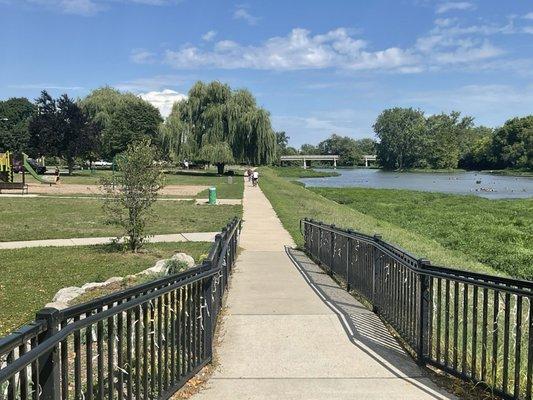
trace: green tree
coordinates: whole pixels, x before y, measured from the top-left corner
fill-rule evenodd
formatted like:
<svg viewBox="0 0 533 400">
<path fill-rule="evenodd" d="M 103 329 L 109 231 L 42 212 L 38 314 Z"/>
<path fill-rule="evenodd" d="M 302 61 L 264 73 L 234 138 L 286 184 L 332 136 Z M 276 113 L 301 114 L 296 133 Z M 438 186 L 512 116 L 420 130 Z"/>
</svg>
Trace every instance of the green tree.
<svg viewBox="0 0 533 400">
<path fill-rule="evenodd" d="M 42 91 L 40 96 L 36 101 L 37 111 L 30 120 L 28 129 L 30 136 L 28 145 L 30 154 L 37 156 L 45 156 L 43 155 L 56 156 L 59 152 L 59 147 L 62 139 L 60 125 L 60 118 L 58 112 L 57 101 L 50 96 L 47 91 Z"/>
<path fill-rule="evenodd" d="M 336 134 L 332 134 L 329 138 L 319 143 L 318 147 L 320 154 L 334 154 L 340 156 L 338 164 L 342 166 L 351 166 L 361 164 L 363 155 L 368 154 L 374 154 L 375 142 L 371 139 L 368 138 L 364 139 L 356 140 L 347 136 L 342 137 L 342 136 Z"/>
<path fill-rule="evenodd" d="M 420 162 L 421 166 L 425 166 L 438 169 L 452 169 L 457 168 L 460 159 L 465 147 L 469 145 L 468 140 L 469 136 L 468 133 L 472 126 L 473 122 L 473 118 L 468 116 L 461 118 L 459 112 L 454 111 L 449 114 L 442 113 L 437 115 L 432 115 L 426 119 L 426 128 L 423 140 L 423 147 Z"/>
<path fill-rule="evenodd" d="M 4 101 L 0 101 L 0 152 L 4 152 L 9 151 L 17 153 L 24 151 L 28 151 L 29 135 L 30 137 L 28 128 L 30 119 L 34 113 L 36 108 L 27 98 L 11 98 Z"/>
<path fill-rule="evenodd" d="M 320 150 L 315 146 L 311 144 L 304 144 L 300 146 L 300 148 L 299 153 L 305 155 L 312 155 L 319 154 L 320 152 Z"/>
<path fill-rule="evenodd" d="M 533 115 L 520 118 L 514 118 L 507 121 L 501 128 L 497 129 L 494 135 L 491 148 L 495 161 L 496 168 L 512 168 L 533 169 Z"/>
<path fill-rule="evenodd" d="M 162 120 L 159 110 L 146 101 L 131 93 L 124 93 L 109 87 L 104 87 L 93 91 L 80 102 L 80 106 L 89 116 L 93 122 L 101 126 L 102 130 L 100 139 L 102 152 L 102 156 L 109 159 L 124 151 L 130 143 L 147 139 L 156 142 L 160 136 L 159 127 Z"/>
<path fill-rule="evenodd" d="M 162 186 L 162 174 L 160 168 L 156 162 L 156 150 L 150 146 L 150 142 L 143 140 L 130 144 L 125 152 L 117 156 L 117 168 L 120 173 L 112 180 L 108 178 L 102 178 L 102 187 L 105 194 L 103 208 L 106 218 L 106 223 L 122 227 L 126 245 L 131 251 L 136 252 L 142 247 L 147 238 L 146 229 L 147 225 L 154 216 L 153 205 L 157 199 L 158 191 Z"/>
<path fill-rule="evenodd" d="M 276 149 L 276 137 L 271 127 L 270 117 L 267 111 L 257 106 L 255 99 L 248 90 L 233 90 L 227 85 L 216 81 L 209 83 L 197 82 L 189 91 L 187 100 L 175 104 L 170 115 L 166 120 L 180 121 L 184 124 L 173 132 L 183 138 L 179 142 L 186 143 L 186 149 L 199 160 L 201 154 L 212 153 L 212 148 L 202 151 L 203 146 L 214 146 L 222 149 L 221 143 L 226 143 L 231 149 L 233 158 L 236 162 L 260 165 L 269 163 L 274 160 Z M 223 172 L 223 168 L 218 172 Z"/>
<path fill-rule="evenodd" d="M 378 160 L 381 166 L 387 169 L 401 169 L 415 167 L 420 159 L 425 128 L 425 119 L 422 111 L 409 108 L 392 108 L 384 111 L 379 115 L 373 127 L 376 134 L 380 141 L 376 146 Z"/>
<path fill-rule="evenodd" d="M 207 144 L 202 147 L 198 156 L 201 160 L 217 166 L 217 174 L 223 174 L 225 165 L 229 164 L 234 162 L 233 154 L 231 149 L 227 143 L 223 142 L 212 144 Z"/>
</svg>

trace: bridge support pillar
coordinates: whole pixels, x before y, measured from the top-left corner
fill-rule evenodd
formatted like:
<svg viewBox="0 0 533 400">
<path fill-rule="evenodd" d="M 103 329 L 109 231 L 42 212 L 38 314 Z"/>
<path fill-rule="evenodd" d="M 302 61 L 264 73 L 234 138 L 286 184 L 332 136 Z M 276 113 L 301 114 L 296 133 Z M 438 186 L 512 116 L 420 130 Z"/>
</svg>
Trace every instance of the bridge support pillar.
<svg viewBox="0 0 533 400">
<path fill-rule="evenodd" d="M 368 167 L 368 160 L 365 156 L 365 167 Z"/>
<path fill-rule="evenodd" d="M 303 168 L 306 169 L 307 169 L 307 163 L 305 159 L 303 161 Z"/>
<path fill-rule="evenodd" d="M 333 161 L 334 170 L 335 168 L 336 170 L 337 164 L 337 162 L 335 158 Z"/>
</svg>

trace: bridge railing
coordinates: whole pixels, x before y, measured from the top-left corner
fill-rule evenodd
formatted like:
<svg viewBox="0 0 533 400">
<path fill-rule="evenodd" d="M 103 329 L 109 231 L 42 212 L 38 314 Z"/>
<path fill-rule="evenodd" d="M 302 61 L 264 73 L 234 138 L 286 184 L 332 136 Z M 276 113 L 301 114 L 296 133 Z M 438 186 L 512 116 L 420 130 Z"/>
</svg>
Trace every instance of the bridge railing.
<svg viewBox="0 0 533 400">
<path fill-rule="evenodd" d="M 306 252 L 328 272 L 344 281 L 349 291 L 354 291 L 365 299 L 387 324 L 393 328 L 419 363 L 433 366 L 459 378 L 473 382 L 502 397 L 512 399 L 531 399 L 533 380 L 533 282 L 494 276 L 431 265 L 428 260 L 417 258 L 405 251 L 382 240 L 380 236 L 370 236 L 304 218 L 301 222 Z"/>
<path fill-rule="evenodd" d="M 234 219 L 217 235 L 206 260 L 200 265 L 181 273 L 169 276 L 60 311 L 48 308 L 39 312 L 35 322 L 25 326 L 10 335 L 0 339 L 0 400 L 10 400 L 127 399 L 167 399 L 211 360 L 213 335 L 236 256 L 241 224 L 240 219 Z"/>
</svg>

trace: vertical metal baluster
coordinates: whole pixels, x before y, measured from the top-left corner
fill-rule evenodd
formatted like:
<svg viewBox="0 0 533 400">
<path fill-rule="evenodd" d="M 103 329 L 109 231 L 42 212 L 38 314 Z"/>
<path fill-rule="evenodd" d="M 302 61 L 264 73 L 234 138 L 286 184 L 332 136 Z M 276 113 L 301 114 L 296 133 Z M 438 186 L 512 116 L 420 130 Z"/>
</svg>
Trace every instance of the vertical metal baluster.
<svg viewBox="0 0 533 400">
<path fill-rule="evenodd" d="M 27 372 L 28 368 L 26 367 L 21 370 L 19 374 L 20 384 L 20 399 L 23 400 L 27 400 L 28 398 L 28 379 Z M 27 341 L 25 339 L 23 343 L 23 344 L 18 347 L 19 351 L 19 358 L 25 354 L 26 352 Z"/>
<path fill-rule="evenodd" d="M 437 310 L 436 325 L 437 323 L 436 330 L 436 361 L 440 364 L 442 359 L 441 354 L 441 344 L 442 340 L 441 336 L 442 314 L 442 278 L 437 278 Z"/>
<path fill-rule="evenodd" d="M 142 308 L 143 320 L 143 344 L 142 349 L 143 373 L 142 382 L 144 399 L 150 399 L 149 384 L 149 362 L 148 357 L 150 356 L 149 351 L 149 333 L 150 329 L 149 312 L 150 302 L 143 304 Z"/>
<path fill-rule="evenodd" d="M 134 337 L 135 345 L 135 399 L 137 400 L 141 399 L 141 360 L 144 364 L 144 362 L 141 356 L 141 327 L 142 323 L 141 318 L 141 313 L 142 309 L 141 306 L 135 307 L 135 339 Z"/>
<path fill-rule="evenodd" d="M 132 317 L 133 310 L 129 308 L 126 312 L 126 362 L 127 368 L 125 368 L 127 373 L 126 378 L 127 378 L 126 389 L 126 396 L 128 400 L 132 400 L 133 394 L 133 367 L 132 363 L 133 357 L 132 353 L 133 351 L 133 345 L 132 340 L 133 332 L 133 328 L 132 324 L 134 323 Z"/>
<path fill-rule="evenodd" d="M 68 347 L 68 336 L 65 340 L 61 341 L 60 345 L 61 373 L 61 400 L 68 400 L 69 396 L 69 370 Z M 67 326 L 67 321 L 63 320 L 61 323 L 61 329 Z"/>
<path fill-rule="evenodd" d="M 157 356 L 156 347 L 156 340 L 155 313 L 156 303 L 159 299 L 153 299 L 149 305 L 149 326 L 150 358 L 150 396 L 155 399 L 156 395 L 156 384 L 157 380 L 156 373 L 156 360 Z"/>
<path fill-rule="evenodd" d="M 74 333 L 74 350 L 75 354 L 74 363 L 74 384 L 75 388 L 74 397 L 77 400 L 82 399 L 82 369 L 81 360 L 82 356 L 81 347 L 81 332 L 77 329 Z M 79 316 L 74 317 L 74 323 L 80 320 Z"/>
<path fill-rule="evenodd" d="M 444 335 L 444 363 L 447 367 L 449 364 L 449 333 L 450 311 L 450 282 L 447 278 L 445 281 L 445 319 L 444 324 L 445 322 Z"/>
<path fill-rule="evenodd" d="M 533 296 L 529 296 L 529 330 L 528 335 L 529 333 L 528 348 L 528 359 L 526 389 L 526 399 L 532 398 L 533 374 Z"/>
<path fill-rule="evenodd" d="M 97 324 L 97 351 L 98 355 L 97 362 L 97 368 L 98 390 L 98 399 L 103 400 L 105 396 L 104 393 L 104 331 L 103 322 L 101 319 Z M 102 312 L 102 308 L 98 308 L 97 313 Z"/>
<path fill-rule="evenodd" d="M 458 326 L 459 320 L 458 316 L 459 312 L 459 285 L 458 281 L 454 281 L 454 303 L 453 312 L 454 318 L 453 316 L 454 321 L 453 336 L 453 369 L 456 370 L 458 369 Z"/>
<path fill-rule="evenodd" d="M 114 320 L 113 316 L 107 319 L 107 357 L 108 389 L 108 399 L 112 400 L 114 396 L 114 345 L 115 337 Z"/>
<path fill-rule="evenodd" d="M 123 312 L 120 312 L 117 316 L 117 366 L 116 370 L 117 378 L 117 389 L 118 395 L 117 399 L 122 400 L 124 393 L 124 373 L 125 367 L 123 358 L 124 338 L 124 327 Z M 118 303 L 121 304 L 122 300 Z"/>
<path fill-rule="evenodd" d="M 156 315 L 157 317 L 157 392 L 159 398 L 162 392 L 163 364 L 163 344 L 162 340 L 163 314 L 163 296 L 159 296 L 157 300 L 157 311 Z"/>
<path fill-rule="evenodd" d="M 164 334 L 163 341 L 164 339 L 163 366 L 164 370 L 163 371 L 163 389 L 167 390 L 169 382 L 169 378 L 168 374 L 169 370 L 169 342 L 170 338 L 169 327 L 169 309 L 170 305 L 169 302 L 169 298 L 170 294 L 165 292 L 164 297 L 164 311 L 163 309 L 164 315 Z"/>
<path fill-rule="evenodd" d="M 170 294 L 170 305 L 169 303 L 170 311 L 170 337 L 166 339 L 170 342 L 170 380 L 169 385 L 173 388 L 175 384 L 176 368 L 176 348 L 175 344 L 176 340 L 176 331 L 175 329 L 177 312 L 175 294 L 176 296 L 176 290 L 172 290 Z"/>
<path fill-rule="evenodd" d="M 89 325 L 86 329 L 85 333 L 86 363 L 86 373 L 87 389 L 85 395 L 85 400 L 92 400 L 94 395 L 93 368 L 93 325 Z M 86 319 L 92 315 L 91 310 L 85 314 Z"/>
<path fill-rule="evenodd" d="M 483 313 L 482 322 L 482 347 L 481 370 L 481 381 L 486 382 L 487 364 L 486 366 L 488 347 L 488 289 L 483 287 L 483 300 L 482 315 Z"/>
<path fill-rule="evenodd" d="M 464 375 L 468 374 L 467 373 L 467 366 L 468 340 L 467 342 L 468 336 L 468 292 L 469 292 L 468 288 L 468 284 L 464 283 L 463 286 L 464 291 L 463 294 L 463 310 L 462 333 L 462 359 L 461 363 L 462 365 L 461 370 Z"/>
<path fill-rule="evenodd" d="M 476 379 L 477 373 L 477 334 L 478 326 L 477 328 L 478 322 L 477 320 L 478 316 L 478 286 L 474 284 L 473 291 L 473 297 L 472 320 L 472 372 L 471 374 L 472 378 Z"/>
<path fill-rule="evenodd" d="M 7 381 L 8 382 L 7 391 L 7 400 L 14 400 L 18 397 L 16 393 L 16 374 L 12 374 Z M 8 365 L 12 364 L 15 360 L 14 354 L 14 350 L 12 350 L 8 353 L 6 361 L 7 365 Z"/>
<path fill-rule="evenodd" d="M 39 372 L 40 368 L 38 358 L 31 365 L 31 369 L 32 383 L 31 387 L 32 393 L 32 400 L 39 400 L 39 393 L 40 387 Z M 38 344 L 37 337 L 33 337 L 30 342 L 31 344 L 31 349 L 35 348 Z"/>
<path fill-rule="evenodd" d="M 515 351 L 514 390 L 514 397 L 519 399 L 520 391 L 520 384 L 521 379 L 520 375 L 521 363 L 521 353 L 522 331 L 522 296 L 517 294 L 516 299 L 516 320 L 515 343 L 516 346 Z"/>
<path fill-rule="evenodd" d="M 504 303 L 505 307 L 504 318 L 504 328 L 503 351 L 503 364 L 502 387 L 503 390 L 506 394 L 508 391 L 508 379 L 509 357 L 510 335 L 510 294 L 505 292 Z"/>
<path fill-rule="evenodd" d="M 493 323 L 492 327 L 493 331 L 492 356 L 492 378 L 493 386 L 496 387 L 497 385 L 497 367 L 498 345 L 498 334 L 499 326 L 498 322 L 499 314 L 499 291 L 494 291 L 493 306 Z"/>
</svg>

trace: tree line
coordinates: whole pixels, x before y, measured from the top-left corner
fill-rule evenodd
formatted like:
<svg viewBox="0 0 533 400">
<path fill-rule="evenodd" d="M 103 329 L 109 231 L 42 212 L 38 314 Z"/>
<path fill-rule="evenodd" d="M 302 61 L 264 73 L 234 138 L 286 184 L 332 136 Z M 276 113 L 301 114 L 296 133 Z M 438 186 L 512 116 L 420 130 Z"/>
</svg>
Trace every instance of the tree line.
<svg viewBox="0 0 533 400">
<path fill-rule="evenodd" d="M 146 101 L 131 93 L 124 93 L 110 87 L 96 89 L 83 99 L 73 100 L 65 94 L 54 100 L 45 90 L 34 103 L 25 98 L 13 98 L 0 102 L 0 151 L 25 152 L 34 157 L 59 157 L 65 161 L 71 173 L 76 162 L 113 159 L 116 155 L 125 151 L 129 144 L 148 140 L 156 151 L 158 159 L 176 162 L 185 161 L 215 164 L 221 174 L 228 163 L 268 164 L 274 160 L 276 149 L 276 137 L 271 125 L 269 112 L 258 106 L 252 94 L 245 89 L 233 90 L 227 85 L 216 81 L 209 83 L 197 82 L 190 90 L 187 100 L 176 103 L 167 119 L 162 118 L 158 109 Z"/>
</svg>

